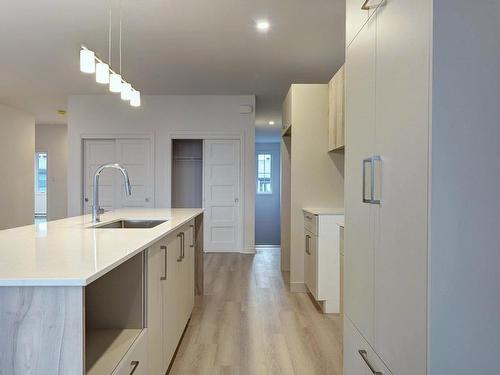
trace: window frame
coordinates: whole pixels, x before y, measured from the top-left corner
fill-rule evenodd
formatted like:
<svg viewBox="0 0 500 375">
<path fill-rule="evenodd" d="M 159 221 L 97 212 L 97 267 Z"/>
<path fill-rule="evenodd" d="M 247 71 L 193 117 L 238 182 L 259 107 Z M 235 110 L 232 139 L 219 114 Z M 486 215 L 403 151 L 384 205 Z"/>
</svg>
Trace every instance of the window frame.
<svg viewBox="0 0 500 375">
<path fill-rule="evenodd" d="M 257 164 L 256 173 L 256 193 L 259 195 L 273 195 L 273 168 L 272 164 L 273 160 L 273 156 L 270 152 L 266 151 L 256 152 L 256 160 Z M 260 169 L 260 162 L 259 157 L 264 156 L 264 169 L 261 173 Z M 265 191 L 260 189 L 262 183 L 263 183 L 269 186 L 269 191 Z M 266 157 L 269 157 L 268 172 L 265 164 L 266 162 Z M 264 176 L 269 176 L 265 178 Z M 261 175 L 264 175 L 262 178 Z"/>
</svg>

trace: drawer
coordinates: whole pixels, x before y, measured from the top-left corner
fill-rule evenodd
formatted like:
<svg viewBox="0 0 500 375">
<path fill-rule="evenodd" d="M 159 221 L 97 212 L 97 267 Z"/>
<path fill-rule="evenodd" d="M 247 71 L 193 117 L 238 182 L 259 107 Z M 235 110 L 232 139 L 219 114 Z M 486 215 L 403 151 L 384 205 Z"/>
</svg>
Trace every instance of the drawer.
<svg viewBox="0 0 500 375">
<path fill-rule="evenodd" d="M 308 231 L 315 235 L 318 235 L 318 216 L 306 211 L 303 211 L 304 217 L 304 229 Z"/>
<path fill-rule="evenodd" d="M 143 330 L 134 342 L 123 358 L 115 369 L 112 375 L 148 375 L 147 348 L 147 343 L 146 330 Z"/>
<path fill-rule="evenodd" d="M 377 355 L 355 327 L 347 316 L 344 316 L 344 351 L 343 349 L 344 357 L 343 364 L 344 368 L 344 375 L 371 375 L 375 374 L 380 375 L 393 375 L 382 362 Z"/>
</svg>

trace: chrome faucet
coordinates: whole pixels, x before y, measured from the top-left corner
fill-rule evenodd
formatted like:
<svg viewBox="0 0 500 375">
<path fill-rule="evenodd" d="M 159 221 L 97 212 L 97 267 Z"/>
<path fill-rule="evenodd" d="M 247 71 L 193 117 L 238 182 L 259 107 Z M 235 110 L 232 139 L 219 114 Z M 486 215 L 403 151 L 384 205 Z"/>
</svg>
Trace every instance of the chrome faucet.
<svg viewBox="0 0 500 375">
<path fill-rule="evenodd" d="M 92 208 L 93 222 L 96 223 L 100 221 L 100 216 L 105 210 L 99 207 L 99 178 L 101 173 L 104 169 L 111 168 L 118 169 L 122 174 L 124 178 L 125 182 L 125 189 L 128 195 L 131 196 L 131 186 L 128 173 L 120 164 L 116 163 L 108 163 L 100 166 L 96 171 L 94 175 L 93 182 L 93 203 Z"/>
</svg>

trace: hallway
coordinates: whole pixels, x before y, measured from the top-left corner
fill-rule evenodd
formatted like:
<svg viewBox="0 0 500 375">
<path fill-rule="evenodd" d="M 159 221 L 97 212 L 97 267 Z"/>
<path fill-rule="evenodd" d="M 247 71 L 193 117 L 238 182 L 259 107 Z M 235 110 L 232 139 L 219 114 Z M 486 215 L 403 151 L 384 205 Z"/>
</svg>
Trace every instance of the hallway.
<svg viewBox="0 0 500 375">
<path fill-rule="evenodd" d="M 213 374 L 234 374 L 257 375 L 263 374 L 310 375 L 321 374 L 342 375 L 342 318 L 337 315 L 321 315 L 306 294 L 296 294 L 290 292 L 280 270 L 278 249 L 258 250 L 257 255 L 229 254 L 205 254 L 205 295 L 197 298 L 192 317 L 171 369 L 170 375 Z"/>
</svg>

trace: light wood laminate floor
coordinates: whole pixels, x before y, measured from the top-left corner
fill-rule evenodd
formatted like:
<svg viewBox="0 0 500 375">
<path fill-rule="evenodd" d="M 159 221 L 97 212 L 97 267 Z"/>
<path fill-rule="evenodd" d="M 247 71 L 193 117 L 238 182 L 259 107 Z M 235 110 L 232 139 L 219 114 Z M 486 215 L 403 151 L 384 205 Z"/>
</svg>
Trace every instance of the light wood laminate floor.
<svg viewBox="0 0 500 375">
<path fill-rule="evenodd" d="M 205 254 L 205 295 L 197 298 L 193 314 L 170 372 L 171 375 L 212 374 L 246 374 L 250 375 L 271 374 L 285 374 L 310 375 L 319 374 L 342 375 L 342 318 L 337 315 L 324 315 L 319 312 L 307 294 L 290 293 L 286 275 L 280 272 L 279 249 L 264 249 L 253 255 L 231 254 Z"/>
</svg>

